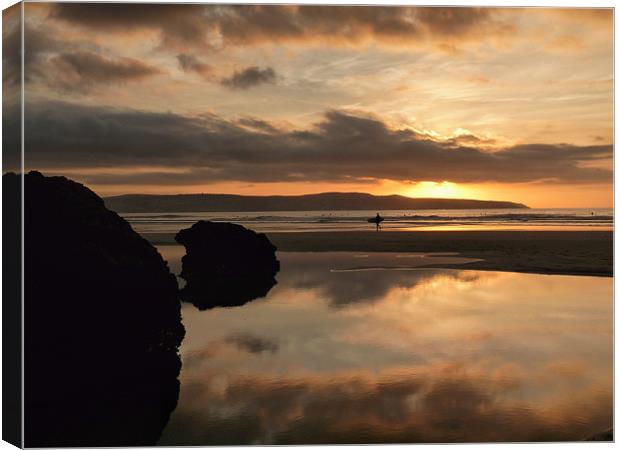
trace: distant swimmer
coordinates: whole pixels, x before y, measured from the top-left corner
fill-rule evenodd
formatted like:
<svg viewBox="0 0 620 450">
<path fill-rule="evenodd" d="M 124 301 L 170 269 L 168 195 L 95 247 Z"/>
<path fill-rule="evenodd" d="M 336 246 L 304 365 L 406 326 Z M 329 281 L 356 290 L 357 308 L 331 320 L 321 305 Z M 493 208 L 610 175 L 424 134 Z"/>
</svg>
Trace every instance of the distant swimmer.
<svg viewBox="0 0 620 450">
<path fill-rule="evenodd" d="M 369 224 L 370 223 L 374 223 L 376 226 L 377 232 L 380 228 L 380 223 L 384 221 L 384 217 L 383 219 L 377 212 L 376 217 L 368 219 Z"/>
</svg>

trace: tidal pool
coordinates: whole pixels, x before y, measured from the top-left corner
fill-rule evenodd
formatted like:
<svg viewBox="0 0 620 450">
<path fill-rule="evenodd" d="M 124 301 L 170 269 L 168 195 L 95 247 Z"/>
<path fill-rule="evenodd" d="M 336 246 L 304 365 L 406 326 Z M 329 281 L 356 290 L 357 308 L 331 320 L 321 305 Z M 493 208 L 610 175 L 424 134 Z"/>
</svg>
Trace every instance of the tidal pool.
<svg viewBox="0 0 620 450">
<path fill-rule="evenodd" d="M 182 362 L 180 398 L 159 443 L 165 445 L 464 442 L 547 441 L 581 440 L 612 427 L 612 278 L 542 275 L 464 270 L 415 268 L 434 262 L 467 262 L 464 258 L 415 254 L 377 253 L 278 253 L 282 268 L 277 276 L 278 284 L 265 296 L 241 307 L 201 310 L 184 303 L 182 312 L 187 334 L 181 348 Z M 183 248 L 164 245 L 158 249 L 178 274 Z"/>
</svg>

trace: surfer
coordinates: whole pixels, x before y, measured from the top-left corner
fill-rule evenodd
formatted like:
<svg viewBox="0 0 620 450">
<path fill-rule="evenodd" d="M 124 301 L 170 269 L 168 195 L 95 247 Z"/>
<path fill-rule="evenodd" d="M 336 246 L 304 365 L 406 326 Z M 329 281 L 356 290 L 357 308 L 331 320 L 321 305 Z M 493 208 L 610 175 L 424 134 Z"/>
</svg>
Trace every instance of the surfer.
<svg viewBox="0 0 620 450">
<path fill-rule="evenodd" d="M 376 215 L 376 217 L 368 219 L 368 220 L 369 223 L 373 223 L 377 226 L 376 227 L 377 232 L 380 228 L 380 223 L 385 220 L 384 219 L 383 216 L 382 218 L 378 212 Z"/>
</svg>

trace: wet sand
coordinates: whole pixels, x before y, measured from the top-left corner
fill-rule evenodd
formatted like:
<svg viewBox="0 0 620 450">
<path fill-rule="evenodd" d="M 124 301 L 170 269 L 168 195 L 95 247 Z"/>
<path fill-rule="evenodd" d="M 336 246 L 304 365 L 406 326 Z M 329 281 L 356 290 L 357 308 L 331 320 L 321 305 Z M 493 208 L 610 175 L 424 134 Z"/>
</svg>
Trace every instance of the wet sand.
<svg viewBox="0 0 620 450">
<path fill-rule="evenodd" d="M 446 231 L 380 232 L 364 232 L 325 232 L 267 233 L 268 237 L 280 251 L 309 251 L 313 252 L 332 251 L 395 252 L 452 252 L 464 257 L 477 258 L 484 260 L 465 264 L 468 269 L 508 271 L 529 273 L 613 276 L 613 231 Z M 152 233 L 143 235 L 156 245 L 175 244 L 173 234 Z M 463 268 L 461 264 L 430 264 L 426 267 L 443 268 Z"/>
</svg>

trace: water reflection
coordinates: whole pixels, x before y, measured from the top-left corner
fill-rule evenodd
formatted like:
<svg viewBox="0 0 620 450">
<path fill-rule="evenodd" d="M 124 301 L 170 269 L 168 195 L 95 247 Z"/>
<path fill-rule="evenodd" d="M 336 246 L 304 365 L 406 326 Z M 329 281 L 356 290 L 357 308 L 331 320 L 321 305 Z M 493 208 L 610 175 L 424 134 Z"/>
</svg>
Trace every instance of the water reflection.
<svg viewBox="0 0 620 450">
<path fill-rule="evenodd" d="M 189 302 L 202 311 L 220 307 L 238 307 L 255 300 L 265 297 L 277 282 L 275 278 L 277 272 L 263 271 L 258 273 L 253 277 L 248 277 L 241 283 L 237 280 L 228 280 L 221 277 L 203 278 L 194 281 L 190 290 L 184 278 L 178 278 L 179 285 L 182 289 L 182 300 Z M 185 254 L 185 249 L 180 246 L 162 246 L 164 257 L 168 259 L 172 272 L 179 274 L 182 269 L 181 259 Z"/>
<path fill-rule="evenodd" d="M 238 308 L 198 312 L 189 304 L 182 309 L 187 335 L 182 347 L 183 365 L 179 403 L 159 443 L 169 445 L 425 442 L 533 441 L 578 440 L 607 429 L 612 425 L 612 278 L 558 276 L 451 270 L 382 270 L 343 272 L 330 269 L 420 266 L 419 256 L 334 253 L 312 254 L 279 253 L 282 268 L 277 283 L 267 297 Z M 173 247 L 159 249 L 172 264 Z"/>
<path fill-rule="evenodd" d="M 259 275 L 240 282 L 240 280 L 223 280 L 216 278 L 200 280 L 203 282 L 192 282 L 191 287 L 188 285 L 180 292 L 184 301 L 190 302 L 197 308 L 202 311 L 219 307 L 237 307 L 242 306 L 256 299 L 265 297 L 276 283 L 274 275 Z"/>
<path fill-rule="evenodd" d="M 328 300 L 330 305 L 334 307 L 344 306 L 354 303 L 377 301 L 384 297 L 386 293 L 395 288 L 411 287 L 440 273 L 458 278 L 462 276 L 458 271 L 450 272 L 435 269 L 413 270 L 430 264 L 465 263 L 476 260 L 469 258 L 458 257 L 447 254 L 439 254 L 431 256 L 423 254 L 365 253 L 334 252 L 329 254 L 313 253 L 286 253 L 287 263 L 292 266 L 287 275 L 287 281 L 291 287 L 300 290 L 319 289 L 321 298 Z"/>
</svg>

